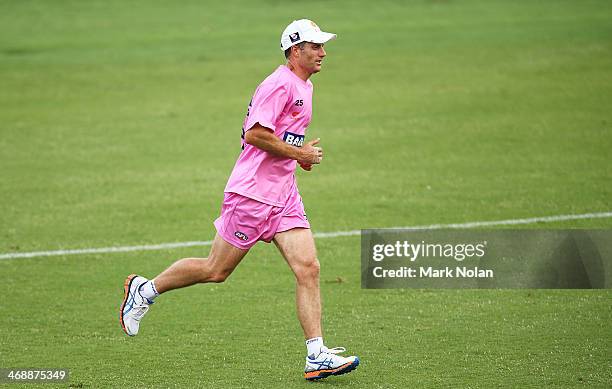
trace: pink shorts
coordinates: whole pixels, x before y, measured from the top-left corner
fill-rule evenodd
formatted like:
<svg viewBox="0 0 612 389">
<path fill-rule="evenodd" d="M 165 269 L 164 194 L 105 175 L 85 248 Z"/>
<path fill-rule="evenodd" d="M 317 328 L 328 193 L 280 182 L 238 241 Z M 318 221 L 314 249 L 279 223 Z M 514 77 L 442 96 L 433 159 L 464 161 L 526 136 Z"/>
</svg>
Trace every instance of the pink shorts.
<svg viewBox="0 0 612 389">
<path fill-rule="evenodd" d="M 283 208 L 268 204 L 234 193 L 225 193 L 220 216 L 214 222 L 217 232 L 224 240 L 232 245 L 241 249 L 249 249 L 260 240 L 270 243 L 277 233 L 296 228 L 311 228 L 305 213 L 303 203 L 298 191 L 294 189 Z"/>
</svg>

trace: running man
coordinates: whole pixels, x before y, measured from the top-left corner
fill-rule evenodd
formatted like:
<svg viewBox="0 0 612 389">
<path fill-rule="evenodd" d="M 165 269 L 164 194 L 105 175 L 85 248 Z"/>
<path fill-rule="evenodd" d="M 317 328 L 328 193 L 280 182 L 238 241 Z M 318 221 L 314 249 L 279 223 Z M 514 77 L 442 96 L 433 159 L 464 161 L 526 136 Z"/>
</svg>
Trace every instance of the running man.
<svg viewBox="0 0 612 389">
<path fill-rule="evenodd" d="M 138 333 L 140 321 L 158 296 L 168 291 L 200 283 L 223 282 L 233 271 L 252 246 L 261 240 L 269 243 L 273 241 L 295 275 L 297 315 L 305 335 L 307 352 L 304 376 L 308 381 L 346 373 L 355 369 L 360 362 L 357 356 L 344 357 L 339 354 L 346 350 L 340 347 L 329 349 L 324 344 L 322 336 L 319 279 L 319 265 L 314 241 L 297 186 L 294 173 L 298 164 L 307 172 L 322 161 L 323 151 L 318 145 L 319 139 L 304 143 L 305 132 L 311 120 L 313 83 L 308 78 L 320 71 L 325 55 L 324 44 L 337 35 L 321 31 L 313 21 L 302 19 L 291 23 L 281 35 L 281 49 L 285 52 L 286 64 L 280 66 L 259 85 L 249 105 L 242 131 L 242 149 L 226 186 L 220 217 L 213 222 L 217 230 L 208 258 L 187 258 L 179 260 L 152 280 L 136 275 L 130 275 L 125 282 L 120 317 L 121 326 L 127 335 L 134 336 Z"/>
</svg>

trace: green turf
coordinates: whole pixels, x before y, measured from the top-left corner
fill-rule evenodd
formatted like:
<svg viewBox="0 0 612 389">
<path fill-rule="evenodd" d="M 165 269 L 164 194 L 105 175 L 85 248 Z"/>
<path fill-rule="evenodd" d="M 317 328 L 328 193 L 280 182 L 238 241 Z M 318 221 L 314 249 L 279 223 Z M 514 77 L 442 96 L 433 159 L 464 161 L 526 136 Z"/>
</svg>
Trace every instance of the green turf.
<svg viewBox="0 0 612 389">
<path fill-rule="evenodd" d="M 240 149 L 240 128 L 253 90 L 283 59 L 277 44 L 281 30 L 294 18 L 309 17 L 340 37 L 328 45 L 322 73 L 315 76 L 314 117 L 308 136 L 321 137 L 326 156 L 323 164 L 297 178 L 315 232 L 612 211 L 612 4 L 607 1 L 440 1 L 312 2 L 250 1 L 234 2 L 0 1 L 0 253 L 211 239 L 226 180 Z M 304 352 L 299 325 L 294 315 L 293 277 L 272 246 L 259 245 L 225 284 L 199 286 L 164 295 L 147 316 L 140 336 L 128 339 L 120 332 L 117 316 L 124 276 L 134 271 L 151 277 L 179 257 L 205 255 L 207 248 L 121 254 L 88 255 L 0 261 L 0 367 L 70 367 L 73 386 L 94 387 L 306 387 L 300 376 Z M 364 360 L 356 372 L 322 382 L 323 386 L 362 387 L 612 387 L 612 294 L 608 291 L 470 291 L 360 290 L 358 237 L 319 240 L 327 344 L 345 346 Z M 536 225 L 540 228 L 612 228 L 612 218 Z"/>
</svg>

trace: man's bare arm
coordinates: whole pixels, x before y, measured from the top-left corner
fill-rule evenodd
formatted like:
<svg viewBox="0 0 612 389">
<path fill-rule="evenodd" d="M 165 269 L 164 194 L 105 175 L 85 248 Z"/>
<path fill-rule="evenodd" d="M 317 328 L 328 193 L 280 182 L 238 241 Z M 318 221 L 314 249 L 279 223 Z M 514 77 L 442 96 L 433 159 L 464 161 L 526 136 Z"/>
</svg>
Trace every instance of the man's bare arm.
<svg viewBox="0 0 612 389">
<path fill-rule="evenodd" d="M 272 131 L 264 127 L 258 123 L 245 133 L 245 142 L 256 147 L 272 154 L 276 156 L 288 158 L 295 160 L 302 165 L 307 165 L 318 164 L 322 161 L 323 153 L 322 148 L 315 146 L 320 140 L 316 139 L 304 144 L 301 148 L 290 145 L 284 142 L 274 135 Z"/>
</svg>

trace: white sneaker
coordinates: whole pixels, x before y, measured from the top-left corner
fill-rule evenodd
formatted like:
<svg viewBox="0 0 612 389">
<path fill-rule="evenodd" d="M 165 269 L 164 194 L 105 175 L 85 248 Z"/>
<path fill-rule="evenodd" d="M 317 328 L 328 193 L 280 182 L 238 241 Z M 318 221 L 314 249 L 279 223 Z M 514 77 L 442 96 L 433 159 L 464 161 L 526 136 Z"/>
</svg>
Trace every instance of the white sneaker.
<svg viewBox="0 0 612 389">
<path fill-rule="evenodd" d="M 148 310 L 149 306 L 152 302 L 141 296 L 139 289 L 142 284 L 148 281 L 146 278 L 133 274 L 128 276 L 124 284 L 124 297 L 120 311 L 120 323 L 123 330 L 128 336 L 134 336 L 138 334 L 140 321 Z"/>
<path fill-rule="evenodd" d="M 314 358 L 306 357 L 306 363 L 304 377 L 307 380 L 315 380 L 324 378 L 331 375 L 339 375 L 347 373 L 357 368 L 360 362 L 359 358 L 355 356 L 345 357 L 336 354 L 338 354 L 346 351 L 346 349 L 342 347 L 338 347 L 331 349 L 323 347 L 319 355 L 313 359 Z"/>
</svg>

